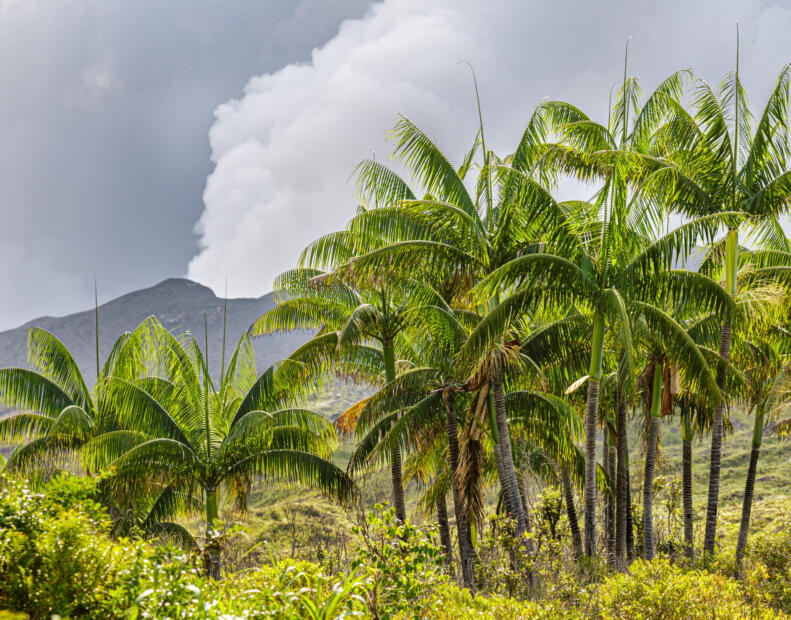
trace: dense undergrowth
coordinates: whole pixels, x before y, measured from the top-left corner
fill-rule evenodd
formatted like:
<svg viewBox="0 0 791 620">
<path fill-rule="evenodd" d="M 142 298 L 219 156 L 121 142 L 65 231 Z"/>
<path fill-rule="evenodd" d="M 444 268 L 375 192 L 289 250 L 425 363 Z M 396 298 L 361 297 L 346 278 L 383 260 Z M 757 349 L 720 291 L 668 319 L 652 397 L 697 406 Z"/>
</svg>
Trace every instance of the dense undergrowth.
<svg viewBox="0 0 791 620">
<path fill-rule="evenodd" d="M 228 571 L 220 582 L 204 578 L 200 553 L 189 554 L 173 546 L 111 536 L 111 522 L 102 506 L 95 479 L 59 475 L 34 493 L 26 484 L 5 478 L 0 493 L 0 609 L 46 619 L 56 614 L 63 618 L 335 618 L 340 617 L 429 618 L 596 618 L 772 618 L 791 613 L 791 530 L 757 537 L 739 579 L 734 578 L 735 566 L 724 555 L 693 566 L 665 556 L 650 562 L 634 561 L 628 574 L 613 574 L 603 565 L 572 561 L 562 524 L 551 529 L 538 511 L 534 514 L 533 553 L 511 548 L 520 558 L 518 571 L 511 570 L 507 525 L 501 524 L 481 536 L 476 571 L 477 595 L 459 588 L 431 529 L 398 524 L 390 508 L 378 507 L 353 528 L 354 544 L 346 562 L 313 562 L 273 559 L 246 570 Z"/>
</svg>

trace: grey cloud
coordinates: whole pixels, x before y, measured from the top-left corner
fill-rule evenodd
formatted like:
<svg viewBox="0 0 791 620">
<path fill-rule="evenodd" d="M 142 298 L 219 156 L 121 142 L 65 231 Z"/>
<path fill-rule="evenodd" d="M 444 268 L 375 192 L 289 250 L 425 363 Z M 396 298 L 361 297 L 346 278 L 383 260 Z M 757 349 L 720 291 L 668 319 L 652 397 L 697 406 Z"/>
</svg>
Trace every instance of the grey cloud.
<svg viewBox="0 0 791 620">
<path fill-rule="evenodd" d="M 151 0 L 29 0 L 0 2 L 0 114 L 3 130 L 0 139 L 0 260 L 0 287 L 5 301 L 0 307 L 0 329 L 42 314 L 60 314 L 84 308 L 92 298 L 93 272 L 97 274 L 103 299 L 182 273 L 197 247 L 192 228 L 202 209 L 201 192 L 211 165 L 207 134 L 216 104 L 239 93 L 249 76 L 309 58 L 311 49 L 333 36 L 343 18 L 362 15 L 368 0 L 279 0 L 259 1 L 181 0 L 166 2 Z"/>
<path fill-rule="evenodd" d="M 573 100 L 595 116 L 605 115 L 610 87 L 621 79 L 624 39 L 631 34 L 630 73 L 638 75 L 646 91 L 673 70 L 687 66 L 714 82 L 733 66 L 735 21 L 742 23 L 742 76 L 755 105 L 763 100 L 780 66 L 791 59 L 787 39 L 791 18 L 787 4 L 762 0 L 636 1 L 385 0 L 367 11 L 368 0 L 171 0 L 0 0 L 0 115 L 3 130 L 0 139 L 0 285 L 5 294 L 0 310 L 0 327 L 8 327 L 43 313 L 60 314 L 84 308 L 91 301 L 93 272 L 97 274 L 103 299 L 185 272 L 220 291 L 227 275 L 233 296 L 266 293 L 276 273 L 291 266 L 302 246 L 314 236 L 341 226 L 354 211 L 353 188 L 345 183 L 354 164 L 373 150 L 382 158 L 391 152 L 384 133 L 403 112 L 422 126 L 457 160 L 474 137 L 475 109 L 468 70 L 457 62 L 463 58 L 473 63 L 478 74 L 489 142 L 500 153 L 510 152 L 532 108 L 547 95 Z"/>
<path fill-rule="evenodd" d="M 384 132 L 393 125 L 397 113 L 404 113 L 429 133 L 456 162 L 474 138 L 477 122 L 469 71 L 458 60 L 469 60 L 477 71 L 489 144 L 504 155 L 512 151 L 534 107 L 547 96 L 570 100 L 605 121 L 610 89 L 621 81 L 626 37 L 632 35 L 629 69 L 648 91 L 673 70 L 690 67 L 705 79 L 716 81 L 734 65 L 735 21 L 742 22 L 742 79 L 760 106 L 781 66 L 791 60 L 786 33 L 791 25 L 791 7 L 759 0 L 639 2 L 626 3 L 614 0 L 534 2 L 459 0 L 383 0 L 361 18 L 344 23 L 337 35 L 312 54 L 311 64 L 294 65 L 251 79 L 242 97 L 220 106 L 210 135 L 215 166 L 203 195 L 206 207 L 199 223 L 201 250 L 190 264 L 189 275 L 217 289 L 229 275 L 237 293 L 259 294 L 267 290 L 277 273 L 292 266 L 301 248 L 313 238 L 340 227 L 354 212 L 353 188 L 344 183 L 356 163 L 374 150 L 381 158 L 391 153 Z"/>
</svg>

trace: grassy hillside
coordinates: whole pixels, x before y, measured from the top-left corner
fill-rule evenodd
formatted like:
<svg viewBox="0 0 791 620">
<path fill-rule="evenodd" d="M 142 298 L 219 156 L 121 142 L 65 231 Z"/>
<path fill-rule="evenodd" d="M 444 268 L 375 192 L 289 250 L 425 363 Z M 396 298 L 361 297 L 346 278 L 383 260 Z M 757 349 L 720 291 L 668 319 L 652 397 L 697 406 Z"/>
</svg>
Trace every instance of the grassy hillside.
<svg viewBox="0 0 791 620">
<path fill-rule="evenodd" d="M 348 534 L 347 526 L 357 518 L 317 494 L 298 489 L 270 489 L 257 487 L 252 494 L 249 512 L 245 520 L 250 545 L 266 541 L 261 545 L 286 556 L 293 548 L 297 557 L 314 558 L 319 549 Z M 777 530 L 791 509 L 791 443 L 779 439 L 771 432 L 766 432 L 759 463 L 752 517 L 751 535 L 759 531 Z M 719 539 L 721 547 L 734 547 L 738 531 L 742 497 L 752 437 L 752 419 L 736 411 L 731 416 L 732 431 L 726 435 L 722 463 Z M 681 460 L 682 444 L 678 418 L 665 418 L 662 425 L 661 448 L 656 469 L 655 524 L 658 540 L 666 540 L 672 530 L 681 531 Z M 696 545 L 702 539 L 708 483 L 709 436 L 693 441 L 693 489 Z M 351 386 L 342 386 L 318 400 L 314 407 L 332 418 L 365 394 L 366 390 Z M 640 442 L 640 419 L 631 421 L 631 463 L 633 502 L 637 512 L 642 501 L 643 459 Z M 390 497 L 389 471 L 380 471 L 366 476 L 362 482 L 365 501 L 369 507 Z M 342 468 L 347 464 L 354 447 L 353 438 L 342 438 L 333 459 Z M 425 517 L 417 511 L 418 491 L 410 487 L 407 494 L 408 512 L 419 522 Z M 495 497 L 492 489 L 486 502 L 492 507 Z"/>
<path fill-rule="evenodd" d="M 787 518 L 791 504 L 791 443 L 777 438 L 772 430 L 765 431 L 758 467 L 751 523 L 751 535 L 758 531 L 775 529 Z M 751 447 L 753 419 L 738 410 L 731 413 L 732 431 L 726 436 L 723 450 L 720 489 L 720 507 L 718 534 L 722 545 L 733 546 L 738 532 L 745 480 Z M 667 504 L 673 492 L 670 487 L 675 484 L 680 494 L 682 441 L 678 419 L 665 419 L 662 426 L 662 449 L 658 474 L 664 487 L 658 501 Z M 693 493 L 696 523 L 696 537 L 702 532 L 708 486 L 710 437 L 706 436 L 700 440 L 693 440 Z M 636 451 L 634 465 L 641 468 L 642 460 Z M 633 471 L 634 483 L 640 484 L 638 471 Z M 639 438 L 634 437 L 633 446 L 638 445 Z"/>
</svg>

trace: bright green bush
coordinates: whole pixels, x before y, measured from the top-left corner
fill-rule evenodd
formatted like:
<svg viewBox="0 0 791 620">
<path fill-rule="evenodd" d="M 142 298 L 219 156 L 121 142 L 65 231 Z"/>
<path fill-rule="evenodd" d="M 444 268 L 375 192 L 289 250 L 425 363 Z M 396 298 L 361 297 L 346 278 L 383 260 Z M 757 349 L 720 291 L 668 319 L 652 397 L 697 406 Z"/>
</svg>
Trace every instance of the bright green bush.
<svg viewBox="0 0 791 620">
<path fill-rule="evenodd" d="M 203 577 L 199 556 L 172 547 L 109 537 L 110 523 L 97 500 L 96 481 L 65 476 L 53 479 L 37 494 L 21 483 L 0 478 L 0 611 L 0 618 L 19 618 L 9 612 L 23 612 L 33 618 L 47 618 L 54 614 L 71 618 L 180 619 L 233 620 L 245 618 L 324 619 L 341 617 L 514 619 L 519 618 L 760 618 L 781 617 L 790 600 L 791 532 L 756 538 L 740 581 L 732 578 L 734 566 L 723 557 L 711 559 L 704 569 L 684 568 L 660 557 L 652 562 L 635 561 L 628 574 L 607 575 L 605 568 L 584 573 L 584 566 L 570 560 L 552 527 L 536 535 L 518 597 L 508 596 L 507 580 L 488 579 L 500 592 L 490 589 L 473 596 L 457 586 L 446 572 L 443 553 L 433 542 L 430 531 L 398 523 L 392 509 L 379 507 L 357 531 L 362 546 L 352 552 L 349 573 L 331 574 L 326 567 L 309 562 L 281 561 L 243 572 L 227 574 L 223 581 L 214 582 Z M 492 569 L 507 561 L 498 557 L 485 567 Z M 505 537 L 507 527 L 493 529 Z"/>
<path fill-rule="evenodd" d="M 703 620 L 741 618 L 770 618 L 779 617 L 773 610 L 762 605 L 741 583 L 724 575 L 683 568 L 672 564 L 666 558 L 658 558 L 650 562 L 639 560 L 633 563 L 628 573 L 615 575 L 609 578 L 601 585 L 598 598 L 599 612 L 602 618 L 680 619 Z"/>
<path fill-rule="evenodd" d="M 562 619 L 572 619 L 580 617 L 574 610 L 569 610 L 558 602 L 542 603 L 523 601 L 501 595 L 477 595 L 473 597 L 469 591 L 461 589 L 454 584 L 444 584 L 438 588 L 436 599 L 424 617 L 445 620 L 454 620 L 460 618 L 472 618 L 486 620 L 516 620 L 524 618 L 530 618 L 551 620 Z"/>
<path fill-rule="evenodd" d="M 367 594 L 369 608 L 376 616 L 384 618 L 397 617 L 401 614 L 425 615 L 432 606 L 436 589 L 449 580 L 443 571 L 444 555 L 425 532 L 408 523 L 402 524 L 395 518 L 395 509 L 377 504 L 375 513 L 368 513 L 364 527 L 354 527 L 354 533 L 361 537 L 362 543 L 352 564 L 352 569 L 370 577 L 374 588 Z"/>
<path fill-rule="evenodd" d="M 63 480 L 55 478 L 46 488 L 45 493 L 32 493 L 25 485 L 3 478 L 0 494 L 0 608 L 26 612 L 35 617 L 47 617 L 55 613 L 65 616 L 80 617 L 88 615 L 97 605 L 107 583 L 111 583 L 120 561 L 130 556 L 130 550 L 108 539 L 109 522 L 94 499 L 95 487 L 90 480 Z"/>
<path fill-rule="evenodd" d="M 766 533 L 755 537 L 750 549 L 748 560 L 745 567 L 745 578 L 751 578 L 750 573 L 763 569 L 766 578 L 760 580 L 759 588 L 766 596 L 769 604 L 791 615 L 791 521 L 774 533 Z M 752 581 L 759 581 L 754 576 Z"/>
<path fill-rule="evenodd" d="M 307 562 L 284 561 L 242 573 L 230 574 L 224 581 L 207 583 L 205 590 L 207 598 L 217 601 L 217 611 L 222 617 L 271 618 L 282 620 L 301 618 L 317 620 L 348 616 L 366 616 L 368 607 L 367 595 L 374 587 L 372 580 L 355 575 L 328 577 L 323 574 L 320 566 Z"/>
</svg>

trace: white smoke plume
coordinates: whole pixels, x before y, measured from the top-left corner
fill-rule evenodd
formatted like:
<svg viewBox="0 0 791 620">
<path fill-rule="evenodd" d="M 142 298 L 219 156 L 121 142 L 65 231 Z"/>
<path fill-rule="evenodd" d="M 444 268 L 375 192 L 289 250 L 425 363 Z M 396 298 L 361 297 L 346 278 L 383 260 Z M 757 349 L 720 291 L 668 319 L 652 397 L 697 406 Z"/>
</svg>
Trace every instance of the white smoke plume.
<svg viewBox="0 0 791 620">
<path fill-rule="evenodd" d="M 735 53 L 735 21 L 741 21 L 742 76 L 756 106 L 761 104 L 782 64 L 791 60 L 785 34 L 791 22 L 790 9 L 758 0 L 674 2 L 521 2 L 501 0 L 387 0 L 372 7 L 362 19 L 344 21 L 335 37 L 313 52 L 310 63 L 289 65 L 276 72 L 250 79 L 241 98 L 219 105 L 210 135 L 214 169 L 205 186 L 205 209 L 197 225 L 201 249 L 189 265 L 189 276 L 221 291 L 227 276 L 233 295 L 257 295 L 269 290 L 275 275 L 293 266 L 301 249 L 317 236 L 342 227 L 355 211 L 354 186 L 347 180 L 355 165 L 374 151 L 380 160 L 388 157 L 392 148 L 385 137 L 399 113 L 409 117 L 434 138 L 454 162 L 458 160 L 475 136 L 477 120 L 470 70 L 458 61 L 467 60 L 474 66 L 480 86 L 487 140 L 501 155 L 511 152 L 533 108 L 546 96 L 570 100 L 597 117 L 606 114 L 609 90 L 621 80 L 624 41 L 631 34 L 630 73 L 639 77 L 646 92 L 673 70 L 690 67 L 707 80 L 717 82 L 732 66 Z"/>
</svg>

